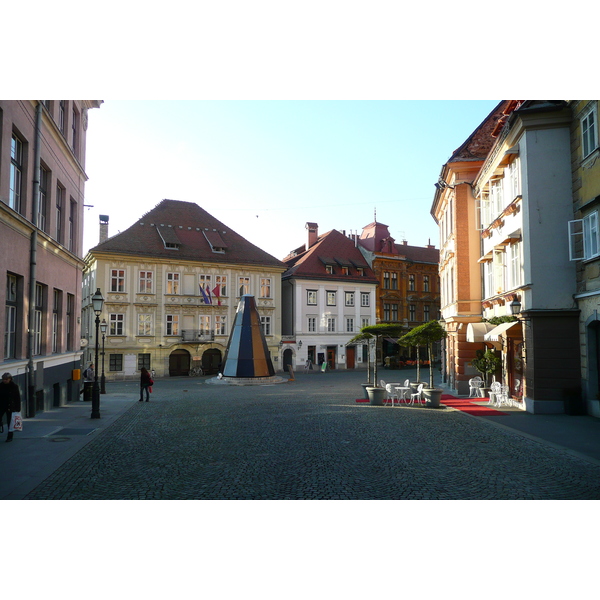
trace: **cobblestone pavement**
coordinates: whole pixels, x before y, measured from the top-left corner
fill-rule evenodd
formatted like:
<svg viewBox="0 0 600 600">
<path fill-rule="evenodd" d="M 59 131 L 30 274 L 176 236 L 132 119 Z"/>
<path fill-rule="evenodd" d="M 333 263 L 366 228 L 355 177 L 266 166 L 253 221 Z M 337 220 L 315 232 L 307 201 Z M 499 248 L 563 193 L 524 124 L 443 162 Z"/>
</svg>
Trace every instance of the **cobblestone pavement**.
<svg viewBox="0 0 600 600">
<path fill-rule="evenodd" d="M 110 384 L 113 390 L 132 393 L 132 408 L 27 495 L 25 499 L 600 499 L 600 466 L 562 450 L 449 409 L 378 407 L 354 403 L 361 394 L 362 373 L 297 375 L 297 381 L 278 385 L 243 387 L 207 384 L 201 379 L 175 379 L 158 381 L 149 403 L 137 403 L 137 386 L 132 383 Z"/>
</svg>

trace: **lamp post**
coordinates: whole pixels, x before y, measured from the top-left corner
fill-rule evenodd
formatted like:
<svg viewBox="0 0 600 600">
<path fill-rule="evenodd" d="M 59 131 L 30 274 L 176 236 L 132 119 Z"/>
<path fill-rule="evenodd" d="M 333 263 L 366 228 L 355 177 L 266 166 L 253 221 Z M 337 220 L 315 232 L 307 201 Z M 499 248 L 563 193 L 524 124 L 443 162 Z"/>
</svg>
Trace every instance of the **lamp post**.
<svg viewBox="0 0 600 600">
<path fill-rule="evenodd" d="M 99 343 L 99 336 L 100 314 L 101 315 L 104 299 L 98 287 L 96 292 L 92 297 L 92 304 L 94 312 L 96 316 L 95 323 L 96 334 L 95 345 L 95 358 L 94 381 L 92 399 L 92 407 L 91 418 L 93 419 L 100 418 L 100 391 L 98 381 L 98 365 Z"/>
<path fill-rule="evenodd" d="M 105 381 L 105 336 L 107 329 L 107 324 L 105 319 L 102 319 L 102 322 L 100 324 L 100 329 L 102 333 L 102 367 L 100 389 L 100 394 L 106 394 Z"/>
</svg>

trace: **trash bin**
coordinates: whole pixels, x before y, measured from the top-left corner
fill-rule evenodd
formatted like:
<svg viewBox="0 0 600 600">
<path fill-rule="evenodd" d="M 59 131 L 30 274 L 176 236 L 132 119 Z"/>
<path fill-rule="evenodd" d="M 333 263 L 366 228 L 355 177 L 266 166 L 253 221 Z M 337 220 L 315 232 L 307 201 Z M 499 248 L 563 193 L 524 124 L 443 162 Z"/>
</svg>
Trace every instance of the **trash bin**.
<svg viewBox="0 0 600 600">
<path fill-rule="evenodd" d="M 84 401 L 92 401 L 93 396 L 93 392 L 94 382 L 89 381 L 91 382 L 86 381 L 85 383 L 84 381 L 84 391 L 83 395 L 84 397 Z"/>
</svg>

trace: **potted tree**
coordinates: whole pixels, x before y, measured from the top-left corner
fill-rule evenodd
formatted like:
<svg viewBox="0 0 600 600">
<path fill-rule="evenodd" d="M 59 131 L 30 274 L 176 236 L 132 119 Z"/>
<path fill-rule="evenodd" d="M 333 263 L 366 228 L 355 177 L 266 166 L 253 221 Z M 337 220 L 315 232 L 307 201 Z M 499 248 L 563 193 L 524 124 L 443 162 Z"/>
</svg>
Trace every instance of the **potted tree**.
<svg viewBox="0 0 600 600">
<path fill-rule="evenodd" d="M 353 339 L 362 338 L 370 341 L 374 339 L 376 350 L 380 343 L 382 337 L 399 337 L 404 333 L 404 329 L 402 325 L 383 323 L 381 324 L 364 326 L 360 329 L 360 334 Z M 375 359 L 373 366 L 373 385 L 365 387 L 370 403 L 374 405 L 383 405 L 386 389 L 378 385 L 378 378 L 377 359 Z M 369 382 L 372 380 L 369 375 Z"/>
<path fill-rule="evenodd" d="M 373 343 L 374 339 L 371 334 L 359 333 L 346 343 L 346 346 L 357 344 L 362 344 L 366 343 L 368 348 L 367 357 L 367 382 L 361 384 L 363 390 L 364 398 L 368 400 L 367 388 L 373 386 L 373 383 L 371 379 L 371 344 Z"/>
<path fill-rule="evenodd" d="M 424 346 L 427 348 L 429 361 L 429 387 L 423 389 L 424 396 L 429 400 L 429 406 L 436 408 L 440 406 L 440 402 L 443 391 L 442 389 L 434 387 L 433 358 L 433 344 L 438 341 L 446 337 L 447 334 L 443 326 L 435 319 L 414 328 L 400 339 L 400 342 L 406 345 L 419 346 Z"/>
<path fill-rule="evenodd" d="M 484 398 L 489 392 L 491 383 L 489 380 L 489 376 L 494 373 L 500 364 L 501 358 L 495 354 L 493 350 L 488 348 L 485 351 L 480 349 L 476 351 L 476 358 L 472 360 L 470 364 L 480 372 L 484 381 L 484 385 L 481 389 Z"/>
</svg>

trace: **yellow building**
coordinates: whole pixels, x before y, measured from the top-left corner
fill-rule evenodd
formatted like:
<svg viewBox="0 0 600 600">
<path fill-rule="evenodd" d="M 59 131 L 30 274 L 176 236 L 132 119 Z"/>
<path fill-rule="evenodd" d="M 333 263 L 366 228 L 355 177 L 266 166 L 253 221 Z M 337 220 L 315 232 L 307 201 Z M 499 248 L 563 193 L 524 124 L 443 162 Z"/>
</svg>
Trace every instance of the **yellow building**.
<svg viewBox="0 0 600 600">
<path fill-rule="evenodd" d="M 600 153 L 598 129 L 599 100 L 587 101 L 578 100 L 569 102 L 572 113 L 571 134 L 573 202 L 574 220 L 569 223 L 570 257 L 577 265 L 576 273 L 577 283 L 575 297 L 580 313 L 580 329 L 582 384 L 582 391 L 587 404 L 587 413 L 600 418 L 600 320 L 598 313 L 600 298 L 600 239 L 598 227 L 598 213 L 600 206 Z"/>
<path fill-rule="evenodd" d="M 281 312 L 281 275 L 286 268 L 283 263 L 249 242 L 194 203 L 171 200 L 163 200 L 126 231 L 106 239 L 107 218 L 101 219 L 101 242 L 87 254 L 84 272 L 82 334 L 90 341 L 86 350 L 86 362 L 94 362 L 95 338 L 95 318 L 90 299 L 98 288 L 104 297 L 104 308 L 100 317 L 106 324 L 104 372 L 107 380 L 137 378 L 142 367 L 155 370 L 156 377 L 188 375 L 192 372 L 217 373 L 223 357 L 240 298 L 244 293 L 255 296 L 266 340 L 276 369 L 280 366 Z M 102 373 L 102 361 L 98 360 L 97 373 Z"/>
</svg>

